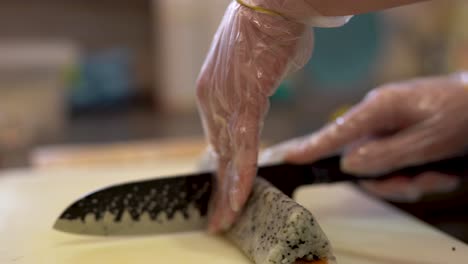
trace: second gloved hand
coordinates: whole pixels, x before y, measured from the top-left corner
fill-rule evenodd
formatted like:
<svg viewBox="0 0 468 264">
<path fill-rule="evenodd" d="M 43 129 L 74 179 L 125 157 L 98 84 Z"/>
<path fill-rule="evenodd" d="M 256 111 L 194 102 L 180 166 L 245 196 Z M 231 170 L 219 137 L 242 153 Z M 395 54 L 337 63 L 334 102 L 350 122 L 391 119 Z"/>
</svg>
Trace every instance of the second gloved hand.
<svg viewBox="0 0 468 264">
<path fill-rule="evenodd" d="M 284 160 L 295 163 L 311 162 L 343 150 L 341 165 L 343 170 L 350 173 L 370 176 L 409 166 L 417 165 L 450 157 L 465 151 L 468 146 L 468 72 L 444 76 L 418 79 L 385 85 L 370 92 L 366 98 L 343 116 L 312 135 L 284 143 L 265 151 L 260 158 L 264 161 L 275 160 Z M 425 174 L 412 182 L 407 179 L 392 179 L 383 183 L 368 183 L 367 188 L 386 197 L 392 197 L 401 193 L 410 200 L 418 197 L 422 192 L 452 189 L 458 181 L 451 176 Z"/>
</svg>

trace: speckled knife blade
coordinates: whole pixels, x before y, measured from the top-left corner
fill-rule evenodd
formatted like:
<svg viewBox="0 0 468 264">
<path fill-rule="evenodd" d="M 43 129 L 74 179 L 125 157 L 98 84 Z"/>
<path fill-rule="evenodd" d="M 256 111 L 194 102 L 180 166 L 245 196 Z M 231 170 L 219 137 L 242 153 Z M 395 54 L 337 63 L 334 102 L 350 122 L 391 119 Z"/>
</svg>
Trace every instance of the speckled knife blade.
<svg viewBox="0 0 468 264">
<path fill-rule="evenodd" d="M 213 184 L 213 177 L 211 172 L 206 172 L 175 177 L 161 178 L 125 183 L 104 188 L 93 192 L 77 200 L 62 213 L 55 223 L 54 228 L 58 230 L 71 233 L 93 235 L 135 235 L 168 233 L 197 230 L 204 228 L 207 220 L 208 206 Z M 370 178 L 366 177 L 358 177 L 344 173 L 339 169 L 340 158 L 336 156 L 308 164 L 301 165 L 285 164 L 279 164 L 259 167 L 258 175 L 264 178 L 287 195 L 291 196 L 297 187 L 309 184 L 341 182 L 347 181 L 352 182 Z M 468 176 L 468 155 L 467 155 L 427 164 L 403 169 L 377 177 L 372 179 L 383 180 L 395 175 L 412 177 L 427 171 L 434 171 L 453 175 Z"/>
<path fill-rule="evenodd" d="M 119 184 L 95 191 L 77 200 L 64 211 L 54 225 L 54 229 L 71 233 L 93 235 L 139 235 L 159 233 L 167 233 L 200 229 L 204 227 L 206 222 L 208 207 L 212 186 L 212 173 L 202 173 L 197 175 L 164 178 Z"/>
</svg>

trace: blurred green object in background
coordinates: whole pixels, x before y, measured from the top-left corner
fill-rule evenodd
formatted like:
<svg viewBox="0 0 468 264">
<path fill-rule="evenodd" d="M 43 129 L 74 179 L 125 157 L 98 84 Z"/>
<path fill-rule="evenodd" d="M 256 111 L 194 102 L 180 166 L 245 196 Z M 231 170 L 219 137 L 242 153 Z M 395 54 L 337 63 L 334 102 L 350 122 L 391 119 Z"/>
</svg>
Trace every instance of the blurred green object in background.
<svg viewBox="0 0 468 264">
<path fill-rule="evenodd" d="M 287 78 L 282 82 L 274 94 L 271 98 L 274 101 L 288 101 L 294 96 L 293 89 L 293 82 L 291 78 Z"/>
<path fill-rule="evenodd" d="M 293 75 L 285 79 L 272 97 L 272 101 L 279 101 L 283 102 L 292 101 L 297 94 L 293 93 L 295 89 L 322 89 L 326 90 L 333 89 L 356 89 L 356 86 L 362 86 L 363 90 L 369 88 L 369 80 L 373 79 L 373 69 L 378 57 L 380 50 L 380 36 L 379 32 L 382 26 L 379 15 L 373 14 L 366 14 L 353 17 L 348 24 L 339 28 L 315 28 L 315 44 L 313 56 L 304 69 Z M 357 89 L 354 93 L 360 93 Z M 296 83 L 297 80 L 303 80 Z"/>
<path fill-rule="evenodd" d="M 363 82 L 370 77 L 372 69 L 377 57 L 379 51 L 381 22 L 377 14 L 370 14 L 359 15 L 352 18 L 349 23 L 342 27 L 338 28 L 320 28 L 314 29 L 315 33 L 315 46 L 313 56 L 305 68 L 305 72 L 312 77 L 315 84 L 322 88 L 334 87 L 343 88 L 350 87 L 354 84 Z"/>
<path fill-rule="evenodd" d="M 133 86 L 135 82 L 134 74 L 132 70 L 133 55 L 130 50 L 124 49 L 109 49 L 98 53 L 92 56 L 88 56 L 84 58 L 79 68 L 69 73 L 69 81 L 71 81 L 70 99 L 72 110 L 80 110 L 90 108 L 123 104 L 127 102 L 134 92 Z"/>
</svg>

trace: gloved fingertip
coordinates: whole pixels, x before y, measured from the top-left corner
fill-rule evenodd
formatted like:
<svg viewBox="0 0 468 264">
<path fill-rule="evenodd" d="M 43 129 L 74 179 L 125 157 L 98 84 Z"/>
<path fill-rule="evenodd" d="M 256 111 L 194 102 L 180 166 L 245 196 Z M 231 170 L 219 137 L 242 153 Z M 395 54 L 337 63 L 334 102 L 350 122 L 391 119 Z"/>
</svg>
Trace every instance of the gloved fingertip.
<svg viewBox="0 0 468 264">
<path fill-rule="evenodd" d="M 402 191 L 402 195 L 397 193 L 392 197 L 394 201 L 407 202 L 415 202 L 419 200 L 420 200 L 423 195 L 423 191 L 419 188 L 416 186 L 411 185 L 413 184 L 409 184 L 407 188 Z"/>
<path fill-rule="evenodd" d="M 341 168 L 344 172 L 357 175 L 364 176 L 372 177 L 377 175 L 383 173 L 387 172 L 388 168 L 385 157 L 382 157 L 383 153 L 381 150 L 381 145 L 378 143 L 368 143 L 354 149 L 345 154 L 340 163 Z"/>
<path fill-rule="evenodd" d="M 418 177 L 415 181 L 415 185 L 416 185 L 426 193 L 440 193 L 449 192 L 455 190 L 459 186 L 460 182 L 460 178 L 455 176 L 447 175 L 435 172 L 426 172 Z"/>
<path fill-rule="evenodd" d="M 258 165 L 262 166 L 270 164 L 280 163 L 280 162 L 284 161 L 287 152 L 279 147 L 275 147 L 267 149 L 260 153 L 258 161 Z"/>
<path fill-rule="evenodd" d="M 291 162 L 301 162 L 304 158 L 304 153 L 303 149 L 292 149 L 288 151 L 284 154 L 284 160 Z"/>
<path fill-rule="evenodd" d="M 232 209 L 230 206 L 225 206 L 227 207 L 223 210 L 223 214 L 220 223 L 219 227 L 219 231 L 222 232 L 227 231 L 232 225 L 235 221 L 237 217 L 238 213 L 233 210 Z"/>
<path fill-rule="evenodd" d="M 220 215 L 218 211 L 210 211 L 210 213 L 208 219 L 208 225 L 207 229 L 208 233 L 213 234 L 217 234 L 220 230 L 219 225 Z"/>
<path fill-rule="evenodd" d="M 302 140 L 300 141 L 293 142 L 288 145 L 288 146 L 284 148 L 283 153 L 284 159 L 290 162 L 306 162 L 317 159 L 318 154 L 313 151 L 315 146 L 311 140 Z"/>
<path fill-rule="evenodd" d="M 235 218 L 236 214 L 231 208 L 229 202 L 229 193 L 225 189 L 219 188 L 221 189 L 216 190 L 211 199 L 208 218 L 209 218 L 208 225 L 207 230 L 208 228 L 208 233 L 213 234 L 217 234 L 222 232 L 228 229 L 231 225 Z"/>
<path fill-rule="evenodd" d="M 365 162 L 365 158 L 361 155 L 356 153 L 351 155 L 346 155 L 341 159 L 340 164 L 341 170 L 347 173 L 363 175 L 368 175 L 372 174 L 372 172 L 367 166 Z"/>
<path fill-rule="evenodd" d="M 220 206 L 209 219 L 208 228 L 208 233 L 213 234 L 218 234 L 223 232 L 229 229 L 235 220 L 237 213 L 233 211 L 230 207 L 231 206 Z"/>
<path fill-rule="evenodd" d="M 235 212 L 239 212 L 241 209 L 242 199 L 243 201 L 242 193 L 241 189 L 237 188 L 234 188 L 229 191 L 229 202 L 231 209 Z"/>
<path fill-rule="evenodd" d="M 223 210 L 227 210 L 228 209 L 234 211 L 232 212 L 237 212 L 239 211 L 241 206 L 239 202 L 240 198 L 239 197 L 241 194 L 241 190 L 239 185 L 240 179 L 238 174 L 237 171 L 231 171 L 231 172 L 227 178 L 227 183 L 226 188 L 223 192 L 223 195 L 227 196 L 226 197 L 226 204 L 228 208 L 223 208 Z"/>
<path fill-rule="evenodd" d="M 382 182 L 378 181 L 369 181 L 361 182 L 360 184 L 364 189 L 377 196 L 391 201 L 398 202 L 403 202 L 405 203 L 418 201 L 422 196 L 423 192 L 418 186 L 414 185 L 410 179 L 405 177 L 396 177 Z"/>
<path fill-rule="evenodd" d="M 323 130 L 315 133 L 311 135 L 291 143 L 287 152 L 286 151 L 285 160 L 292 162 L 298 163 L 313 162 L 325 157 L 333 154 L 338 150 L 337 141 L 334 140 L 331 135 L 334 135 L 334 129 L 328 127 Z"/>
<path fill-rule="evenodd" d="M 458 177 L 447 177 L 443 183 L 442 182 L 438 188 L 438 192 L 449 192 L 454 190 L 459 186 L 461 181 L 460 180 Z"/>
<path fill-rule="evenodd" d="M 230 178 L 228 188 L 228 199 L 230 207 L 233 213 L 237 213 L 241 211 L 249 196 L 252 184 L 255 177 L 255 168 L 252 173 L 244 173 L 242 176 L 238 175 Z"/>
</svg>

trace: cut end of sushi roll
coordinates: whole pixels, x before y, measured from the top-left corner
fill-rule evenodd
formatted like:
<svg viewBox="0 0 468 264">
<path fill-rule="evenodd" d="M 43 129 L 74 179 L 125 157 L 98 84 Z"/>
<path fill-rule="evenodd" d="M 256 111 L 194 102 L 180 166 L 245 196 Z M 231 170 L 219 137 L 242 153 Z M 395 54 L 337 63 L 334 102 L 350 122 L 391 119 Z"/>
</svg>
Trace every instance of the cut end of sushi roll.
<svg viewBox="0 0 468 264">
<path fill-rule="evenodd" d="M 228 238 L 235 244 L 252 260 L 257 264 L 301 264 L 308 263 L 321 264 L 325 263 L 330 264 L 336 263 L 329 240 L 311 213 L 306 209 L 287 196 L 263 179 L 257 178 L 251 195 L 243 212 L 237 221 L 227 233 Z"/>
</svg>

